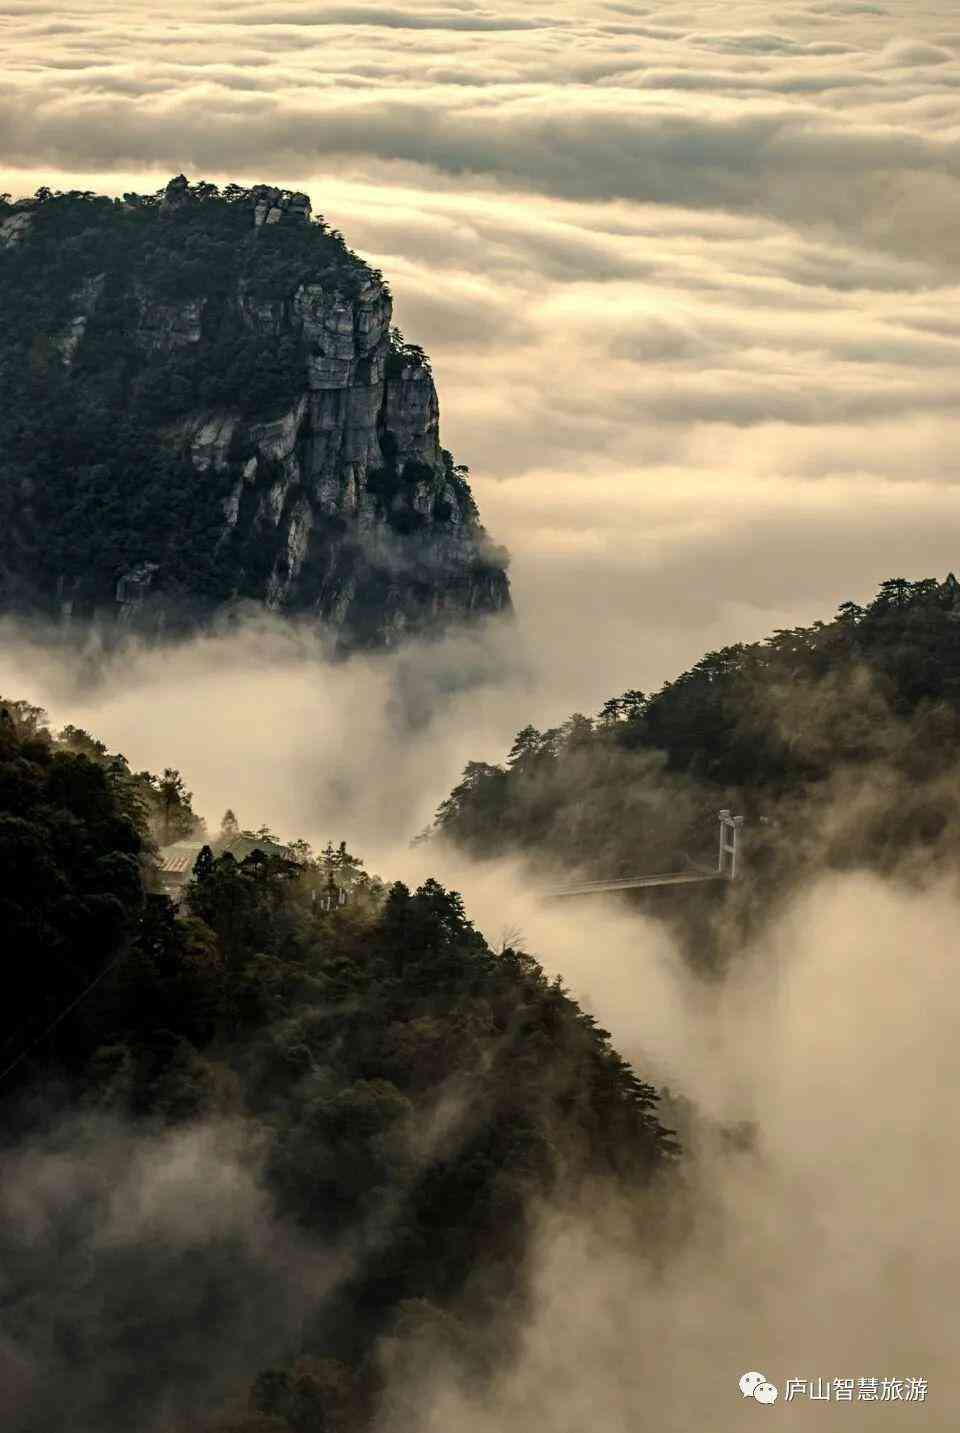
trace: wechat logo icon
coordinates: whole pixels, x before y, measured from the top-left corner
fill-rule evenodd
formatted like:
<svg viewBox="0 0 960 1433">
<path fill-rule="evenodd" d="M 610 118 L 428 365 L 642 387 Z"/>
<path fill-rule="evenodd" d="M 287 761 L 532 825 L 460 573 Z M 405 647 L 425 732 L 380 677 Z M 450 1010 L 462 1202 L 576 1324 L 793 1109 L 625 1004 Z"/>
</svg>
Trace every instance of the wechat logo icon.
<svg viewBox="0 0 960 1433">
<path fill-rule="evenodd" d="M 743 1398 L 753 1398 L 756 1402 L 769 1405 L 774 1403 L 778 1396 L 778 1390 L 776 1386 L 768 1381 L 763 1373 L 754 1371 L 743 1374 L 738 1382 Z"/>
</svg>

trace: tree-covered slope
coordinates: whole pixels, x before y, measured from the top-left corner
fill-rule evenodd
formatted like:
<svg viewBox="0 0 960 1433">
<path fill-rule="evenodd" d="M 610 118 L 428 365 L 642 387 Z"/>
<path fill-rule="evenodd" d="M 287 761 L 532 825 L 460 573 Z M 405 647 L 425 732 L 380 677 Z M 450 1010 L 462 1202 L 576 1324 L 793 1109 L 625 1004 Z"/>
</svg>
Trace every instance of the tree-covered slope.
<svg viewBox="0 0 960 1433">
<path fill-rule="evenodd" d="M 462 468 L 440 444 L 437 397 L 428 360 L 391 325 L 392 300 L 381 273 L 365 264 L 322 219 L 311 220 L 307 197 L 267 187 L 188 185 L 181 175 L 158 194 L 113 200 L 85 192 L 39 192 L 33 200 L 0 200 L 0 604 L 9 611 L 121 622 L 151 633 L 182 629 L 227 604 L 252 600 L 278 611 L 315 616 L 347 644 L 379 645 L 450 620 L 509 608 L 504 554 L 487 543 Z"/>
<path fill-rule="evenodd" d="M 54 1433 L 67 1411 L 76 1433 L 202 1429 L 228 1382 L 242 1412 L 208 1426 L 324 1433 L 369 1427 L 389 1384 L 387 1349 L 403 1362 L 421 1345 L 454 1350 L 467 1374 L 479 1378 L 510 1355 L 510 1327 L 526 1296 L 523 1257 L 534 1201 L 601 1175 L 639 1192 L 670 1159 L 674 1142 L 656 1118 L 656 1093 L 612 1050 L 607 1034 L 523 951 L 489 949 L 455 894 L 431 880 L 415 891 L 368 877 L 343 846 L 297 865 L 278 858 L 201 858 L 179 912 L 157 889 L 142 793 L 150 781 L 76 729 L 52 740 L 33 709 L 9 704 L 0 726 L 0 907 L 14 939 L 8 943 L 1 1110 L 7 1194 L 0 1204 L 5 1326 L 11 1370 L 30 1370 L 31 1393 L 8 1426 L 20 1433 Z M 214 1138 L 230 1145 L 190 1183 L 190 1197 L 173 1197 Z M 331 908 L 322 898 L 331 873 L 352 890 L 348 904 Z M 257 1218 L 243 1240 L 235 1228 L 242 1196 L 256 1199 Z M 201 1238 L 194 1207 L 212 1196 L 221 1204 Z"/>
<path fill-rule="evenodd" d="M 438 811 L 434 831 L 480 857 L 519 851 L 534 862 L 598 877 L 678 868 L 684 857 L 716 861 L 716 810 L 729 806 L 746 817 L 747 844 L 754 870 L 775 869 L 781 879 L 790 863 L 805 870 L 808 860 L 844 863 L 863 859 L 889 866 L 924 852 L 935 838 L 960 827 L 960 807 L 952 777 L 960 750 L 960 586 L 951 575 L 946 581 L 890 579 L 867 606 L 846 602 L 832 621 L 775 633 L 764 642 L 736 645 L 711 653 L 651 696 L 634 689 L 607 701 L 595 719 L 577 713 L 558 729 L 521 729 L 504 765 L 472 761 Z"/>
</svg>

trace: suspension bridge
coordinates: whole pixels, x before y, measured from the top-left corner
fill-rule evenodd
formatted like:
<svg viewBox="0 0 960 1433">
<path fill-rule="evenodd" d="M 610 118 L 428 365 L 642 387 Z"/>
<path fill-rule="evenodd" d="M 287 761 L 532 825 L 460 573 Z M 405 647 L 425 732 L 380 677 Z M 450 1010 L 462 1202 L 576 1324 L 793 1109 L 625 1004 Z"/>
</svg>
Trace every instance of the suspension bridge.
<svg viewBox="0 0 960 1433">
<path fill-rule="evenodd" d="M 623 876 L 612 879 L 576 882 L 551 888 L 542 892 L 545 899 L 553 899 L 651 887 L 678 886 L 737 880 L 741 873 L 741 833 L 744 817 L 732 815 L 728 809 L 718 812 L 719 828 L 717 867 L 706 867 L 685 856 L 688 869 L 677 871 Z"/>
<path fill-rule="evenodd" d="M 649 887 L 677 886 L 736 880 L 741 873 L 742 856 L 740 834 L 745 819 L 722 809 L 718 814 L 720 826 L 717 864 L 715 868 L 706 868 L 685 855 L 688 870 L 617 877 L 613 879 L 572 883 L 543 891 L 542 898 L 549 899 L 571 897 Z M 160 850 L 160 869 L 165 891 L 177 905 L 202 844 L 183 842 Z M 126 944 L 120 954 L 48 1025 L 46 1029 L 0 1073 L 1 1081 L 54 1030 L 125 957 L 128 948 Z M 326 914 L 347 904 L 351 895 L 348 888 L 337 884 L 331 872 L 325 885 L 314 897 L 316 906 Z M 260 836 L 245 837 L 247 845 L 263 854 L 272 849 L 294 863 L 298 861 L 292 849 L 280 847 Z"/>
</svg>

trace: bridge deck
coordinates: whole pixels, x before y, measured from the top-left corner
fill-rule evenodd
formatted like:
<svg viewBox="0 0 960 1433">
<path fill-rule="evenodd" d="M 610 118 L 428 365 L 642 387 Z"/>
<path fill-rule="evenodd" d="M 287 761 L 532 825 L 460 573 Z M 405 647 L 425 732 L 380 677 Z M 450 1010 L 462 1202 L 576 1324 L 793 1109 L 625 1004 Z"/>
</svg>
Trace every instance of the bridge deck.
<svg viewBox="0 0 960 1433">
<path fill-rule="evenodd" d="M 698 883 L 729 879 L 726 875 L 717 871 L 706 873 L 685 871 L 641 876 L 630 876 L 612 880 L 585 882 L 550 889 L 543 892 L 544 896 L 548 898 L 571 896 L 644 887 Z"/>
</svg>

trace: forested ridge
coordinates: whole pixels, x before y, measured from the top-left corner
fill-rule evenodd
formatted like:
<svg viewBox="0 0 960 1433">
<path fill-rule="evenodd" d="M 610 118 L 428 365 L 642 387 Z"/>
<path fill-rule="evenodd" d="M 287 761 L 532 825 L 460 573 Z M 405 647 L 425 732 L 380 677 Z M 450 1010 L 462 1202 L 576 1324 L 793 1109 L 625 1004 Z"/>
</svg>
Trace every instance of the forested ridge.
<svg viewBox="0 0 960 1433">
<path fill-rule="evenodd" d="M 240 863 L 203 849 L 179 910 L 160 890 L 154 858 L 158 839 L 203 832 L 179 772 L 137 773 L 87 733 L 71 727 L 53 737 L 37 707 L 11 700 L 0 705 L 0 918 L 8 936 L 0 1117 L 7 1168 L 52 1168 L 33 1197 L 50 1222 L 45 1236 L 24 1240 L 15 1219 L 0 1220 L 6 1337 L 34 1381 L 15 1425 L 25 1433 L 62 1429 L 65 1408 L 77 1433 L 132 1429 L 359 1431 L 384 1414 L 391 1366 L 409 1363 L 424 1348 L 479 1380 L 510 1357 L 510 1329 L 525 1300 L 524 1251 L 535 1201 L 601 1176 L 640 1192 L 674 1158 L 677 1143 L 657 1118 L 657 1092 L 615 1053 L 605 1032 L 520 948 L 491 949 L 470 921 L 458 894 L 429 879 L 416 891 L 369 876 L 342 842 L 315 856 L 300 842 L 297 862 L 256 852 Z M 345 1273 L 304 1306 L 297 1330 L 277 1349 L 275 1328 L 256 1341 L 257 1299 L 244 1282 L 248 1256 L 231 1231 L 227 1190 L 223 1234 L 195 1248 L 95 1234 L 114 1193 L 110 1180 L 49 1206 L 54 1181 L 77 1150 L 107 1170 L 120 1137 L 160 1143 L 173 1131 L 240 1126 L 251 1176 L 266 1199 L 265 1216 L 309 1249 L 345 1255 Z M 223 1327 L 233 1361 L 253 1344 L 219 1414 L 217 1331 Z M 332 909 L 319 898 L 332 877 L 350 887 L 349 903 Z M 390 1427 L 403 1428 L 416 1412 L 401 1402 L 389 1408 Z"/>
<path fill-rule="evenodd" d="M 492 547 L 482 529 L 463 466 L 439 445 L 430 361 L 391 321 L 392 297 L 381 271 L 364 262 L 322 215 L 311 218 L 308 196 L 262 186 L 217 185 L 178 177 L 162 191 L 113 199 L 86 191 L 39 190 L 34 198 L 0 203 L 0 610 L 58 620 L 130 619 L 152 601 L 159 632 L 171 636 L 236 603 L 281 604 L 355 630 L 359 645 L 382 642 L 398 588 L 393 553 L 409 576 L 404 622 L 431 626 L 444 602 L 465 612 L 509 609 L 503 551 Z"/>
<path fill-rule="evenodd" d="M 479 859 L 519 853 L 536 866 L 599 877 L 676 868 L 685 859 L 716 861 L 716 812 L 726 806 L 745 816 L 752 867 L 786 880 L 790 868 L 861 863 L 889 870 L 913 856 L 922 863 L 934 841 L 960 829 L 956 787 L 948 780 L 960 749 L 960 585 L 951 574 L 946 580 L 889 578 L 869 603 L 844 602 L 832 620 L 775 632 L 763 642 L 732 645 L 711 653 L 651 695 L 634 688 L 608 700 L 595 717 L 578 713 L 548 731 L 527 724 L 517 735 L 504 764 L 470 761 L 424 837 L 447 838 Z M 820 819 L 832 812 L 828 831 Z"/>
<path fill-rule="evenodd" d="M 280 413 L 302 379 L 305 352 L 291 332 L 258 333 L 245 326 L 227 300 L 239 282 L 252 299 L 285 299 L 307 275 L 318 275 L 353 293 L 372 272 L 324 220 L 251 229 L 249 190 L 200 184 L 183 210 L 159 222 L 162 193 L 114 200 L 88 192 L 39 191 L 30 214 L 29 241 L 7 246 L 0 269 L 0 390 L 4 399 L 0 423 L 0 526 L 4 533 L 4 565 L 42 591 L 80 578 L 91 598 L 111 593 L 119 575 L 136 563 L 158 561 L 188 591 L 210 599 L 257 588 L 259 555 L 221 542 L 224 501 L 235 481 L 234 466 L 199 483 L 192 462 L 176 446 L 156 442 L 159 430 L 192 409 L 228 404 L 255 419 Z M 144 347 L 137 330 L 144 295 L 160 306 L 202 301 L 203 335 L 198 343 Z M 62 361 L 73 315 L 85 293 L 95 298 L 71 363 Z M 0 219 L 20 211 L 0 196 Z"/>
<path fill-rule="evenodd" d="M 528 1256 L 538 1208 L 605 1184 L 631 1196 L 641 1246 L 655 1263 L 660 1239 L 648 1195 L 682 1238 L 685 1184 L 674 1120 L 697 1141 L 698 1116 L 627 1065 L 589 1014 L 517 944 L 491 950 L 455 892 L 430 879 L 416 890 L 372 876 L 342 840 L 315 854 L 303 840 L 280 845 L 266 826 L 243 835 L 264 841 L 239 863 L 207 832 L 180 771 L 138 772 L 89 733 L 70 726 L 52 735 L 38 707 L 0 701 L 0 920 L 9 936 L 0 1087 L 0 1118 L 7 1178 L 0 1223 L 6 1334 L 31 1383 L 14 1422 L 16 1433 L 55 1433 L 68 1406 L 77 1433 L 269 1433 L 413 1433 L 423 1422 L 416 1391 L 429 1369 L 450 1368 L 479 1396 L 513 1359 L 531 1291 Z M 770 910 L 770 888 L 830 866 L 920 872 L 960 853 L 960 586 L 891 578 L 868 605 L 844 604 L 834 619 L 712 653 L 651 697 L 633 689 L 549 732 L 524 727 L 503 767 L 473 762 L 439 812 L 434 833 L 482 858 L 521 851 L 534 864 L 603 873 L 714 853 L 716 808 L 725 804 L 746 814 L 751 872 L 717 925 L 685 897 L 685 950 L 716 975 L 739 917 Z M 163 891 L 156 851 L 182 837 L 203 843 L 178 908 Z M 212 1207 L 201 1235 L 193 1230 L 191 1202 Z M 745 1149 L 754 1137 L 747 1128 L 726 1132 Z"/>
</svg>

